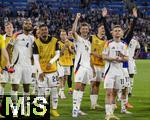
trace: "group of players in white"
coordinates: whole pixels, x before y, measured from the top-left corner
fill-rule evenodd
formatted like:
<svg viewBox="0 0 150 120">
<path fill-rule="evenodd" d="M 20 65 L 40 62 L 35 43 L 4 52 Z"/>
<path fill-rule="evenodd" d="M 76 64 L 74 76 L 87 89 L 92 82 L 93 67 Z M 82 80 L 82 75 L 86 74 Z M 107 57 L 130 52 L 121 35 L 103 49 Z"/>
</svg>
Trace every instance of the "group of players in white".
<svg viewBox="0 0 150 120">
<path fill-rule="evenodd" d="M 130 114 L 126 107 L 132 107 L 128 102 L 128 97 L 129 93 L 131 94 L 133 83 L 133 76 L 136 72 L 135 67 L 135 61 L 134 59 L 136 50 L 136 56 L 138 55 L 140 46 L 138 42 L 135 37 L 127 38 L 123 38 L 124 32 L 120 25 L 114 25 L 111 31 L 112 38 L 110 41 L 107 36 L 105 23 L 101 22 L 98 26 L 97 34 L 93 35 L 90 35 L 90 27 L 88 23 L 84 22 L 80 24 L 79 29 L 79 35 L 77 31 L 78 24 L 81 14 L 77 13 L 72 29 L 68 36 L 66 31 L 62 29 L 60 32 L 60 38 L 58 39 L 49 34 L 47 25 L 44 24 L 40 25 L 36 31 L 36 35 L 34 37 L 32 34 L 32 23 L 30 19 L 26 19 L 23 23 L 23 32 L 18 32 L 13 34 L 13 26 L 11 22 L 5 23 L 5 30 L 6 34 L 4 36 L 0 35 L 0 45 L 2 58 L 1 61 L 0 86 L 0 107 L 2 107 L 2 99 L 4 94 L 4 90 L 5 84 L 10 79 L 12 86 L 11 92 L 12 106 L 12 111 L 14 117 L 18 116 L 17 99 L 18 92 L 21 81 L 23 84 L 23 88 L 24 102 L 26 103 L 26 99 L 30 94 L 30 83 L 33 87 L 32 93 L 35 94 L 35 90 L 37 91 L 37 95 L 46 97 L 50 95 L 52 99 L 51 100 L 52 105 L 51 110 L 51 114 L 55 117 L 60 116 L 57 110 L 58 102 L 59 95 L 61 99 L 65 99 L 66 97 L 64 92 L 65 88 L 65 82 L 68 78 L 68 75 L 72 74 L 70 67 L 74 65 L 74 79 L 73 102 L 72 117 L 77 117 L 80 115 L 87 115 L 80 108 L 83 95 L 86 84 L 90 82 L 91 88 L 91 92 L 90 96 L 91 104 L 91 109 L 95 109 L 100 106 L 98 104 L 98 99 L 100 82 L 104 79 L 104 87 L 106 90 L 105 106 L 106 120 L 116 119 L 117 120 L 119 119 L 114 113 L 116 106 L 116 97 L 117 95 L 121 102 L 121 113 Z M 105 7 L 102 11 L 102 17 L 104 22 L 108 12 Z M 134 7 L 133 12 L 133 16 L 135 20 L 137 17 L 137 11 Z M 131 33 L 130 29 L 126 32 L 129 34 Z M 70 38 L 75 41 L 69 41 Z M 6 67 L 7 71 L 2 68 Z M 1 118 L 5 116 L 0 115 Z M 7 47 L 8 55 L 6 49 Z M 10 71 L 13 73 L 8 73 Z M 73 62 L 74 57 L 75 61 Z M 34 82 L 32 81 L 34 78 Z"/>
</svg>

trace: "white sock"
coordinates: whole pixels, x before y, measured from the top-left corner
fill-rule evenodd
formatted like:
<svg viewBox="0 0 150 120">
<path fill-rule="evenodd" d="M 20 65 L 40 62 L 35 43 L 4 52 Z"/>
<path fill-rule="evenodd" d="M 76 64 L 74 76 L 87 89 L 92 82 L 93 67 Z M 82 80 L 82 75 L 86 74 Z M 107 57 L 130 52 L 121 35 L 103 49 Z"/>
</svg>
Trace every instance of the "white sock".
<svg viewBox="0 0 150 120">
<path fill-rule="evenodd" d="M 30 95 L 29 92 L 23 92 L 25 102 L 24 100 L 25 104 L 27 101 L 27 97 Z"/>
<path fill-rule="evenodd" d="M 62 91 L 64 91 L 66 89 L 63 87 L 59 89 Z"/>
<path fill-rule="evenodd" d="M 48 98 L 50 94 L 51 88 L 45 88 L 45 94 L 44 92 L 46 99 Z"/>
<path fill-rule="evenodd" d="M 57 109 L 58 103 L 58 94 L 57 87 L 53 87 L 52 89 L 51 87 L 51 91 L 52 103 L 52 109 Z"/>
<path fill-rule="evenodd" d="M 31 84 L 32 93 L 37 94 L 36 91 L 37 93 L 37 79 L 36 78 L 32 78 L 32 86 Z"/>
<path fill-rule="evenodd" d="M 24 104 L 22 109 L 21 110 L 21 111 L 23 115 L 26 111 L 27 113 L 27 97 L 29 97 L 30 93 L 28 92 L 23 92 L 24 99 L 21 101 L 25 103 L 22 104 Z"/>
<path fill-rule="evenodd" d="M 116 105 L 117 104 L 112 104 L 111 107 L 112 107 L 112 111 L 110 112 L 114 113 Z"/>
<path fill-rule="evenodd" d="M 97 104 L 98 96 L 99 95 L 90 95 L 91 105 L 92 106 L 96 105 Z"/>
<path fill-rule="evenodd" d="M 79 93 L 78 95 L 79 91 L 75 90 L 73 92 L 73 109 L 79 109 L 78 103 L 78 99 L 79 95 L 78 97 Z"/>
<path fill-rule="evenodd" d="M 134 78 L 130 78 L 130 84 L 129 93 L 132 93 L 133 86 L 134 80 Z"/>
<path fill-rule="evenodd" d="M 121 110 L 126 111 L 126 107 L 125 105 L 126 103 L 126 99 L 121 99 Z"/>
<path fill-rule="evenodd" d="M 45 96 L 45 88 L 43 87 L 39 87 L 38 90 L 38 96 Z"/>
<path fill-rule="evenodd" d="M 114 112 L 114 108 L 115 104 L 111 104 L 110 107 L 110 114 L 113 114 Z"/>
<path fill-rule="evenodd" d="M 109 104 L 105 104 L 105 111 L 106 115 L 110 115 L 112 110 L 111 109 L 111 105 Z"/>
<path fill-rule="evenodd" d="M 14 106 L 17 106 L 17 99 L 18 91 L 15 91 L 11 90 L 11 94 L 12 102 Z"/>
<path fill-rule="evenodd" d="M 78 104 L 79 108 L 80 111 L 81 101 L 82 103 L 83 94 L 84 92 L 82 91 L 78 91 L 78 102 L 79 106 Z"/>
</svg>

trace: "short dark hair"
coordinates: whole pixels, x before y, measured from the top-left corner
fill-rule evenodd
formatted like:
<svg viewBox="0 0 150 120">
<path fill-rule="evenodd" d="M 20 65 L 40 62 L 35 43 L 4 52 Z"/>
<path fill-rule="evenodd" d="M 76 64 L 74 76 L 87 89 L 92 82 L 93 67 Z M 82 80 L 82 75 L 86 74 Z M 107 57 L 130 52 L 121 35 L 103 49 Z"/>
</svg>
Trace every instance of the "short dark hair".
<svg viewBox="0 0 150 120">
<path fill-rule="evenodd" d="M 23 23 L 27 21 L 31 21 L 31 22 L 33 21 L 29 18 L 25 18 L 25 21 L 24 19 Z"/>
<path fill-rule="evenodd" d="M 49 27 L 45 24 L 41 24 L 39 27 L 39 29 L 43 27 Z"/>
<path fill-rule="evenodd" d="M 102 26 L 104 26 L 104 24 L 103 23 L 99 23 L 98 26 L 98 28 Z"/>
</svg>

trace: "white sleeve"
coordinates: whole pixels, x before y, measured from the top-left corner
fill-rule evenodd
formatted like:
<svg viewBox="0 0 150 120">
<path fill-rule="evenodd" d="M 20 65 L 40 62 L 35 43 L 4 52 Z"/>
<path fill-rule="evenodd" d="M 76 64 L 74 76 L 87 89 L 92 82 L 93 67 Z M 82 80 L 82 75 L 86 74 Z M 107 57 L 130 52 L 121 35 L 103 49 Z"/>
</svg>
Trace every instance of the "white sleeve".
<svg viewBox="0 0 150 120">
<path fill-rule="evenodd" d="M 56 55 L 51 59 L 49 63 L 53 64 L 56 60 L 57 61 L 60 56 L 60 50 L 57 50 L 56 53 Z"/>
<path fill-rule="evenodd" d="M 137 40 L 137 44 L 136 49 L 140 49 L 140 45 L 138 41 Z"/>
<path fill-rule="evenodd" d="M 80 41 L 84 40 L 82 37 L 77 34 L 76 35 L 76 42 L 80 42 Z"/>
<path fill-rule="evenodd" d="M 32 44 L 33 44 L 35 39 L 33 35 L 32 38 Z"/>
<path fill-rule="evenodd" d="M 36 68 L 37 67 L 39 74 L 42 73 L 42 72 L 39 61 L 39 55 L 37 54 L 33 54 L 34 61 L 35 63 Z"/>
</svg>

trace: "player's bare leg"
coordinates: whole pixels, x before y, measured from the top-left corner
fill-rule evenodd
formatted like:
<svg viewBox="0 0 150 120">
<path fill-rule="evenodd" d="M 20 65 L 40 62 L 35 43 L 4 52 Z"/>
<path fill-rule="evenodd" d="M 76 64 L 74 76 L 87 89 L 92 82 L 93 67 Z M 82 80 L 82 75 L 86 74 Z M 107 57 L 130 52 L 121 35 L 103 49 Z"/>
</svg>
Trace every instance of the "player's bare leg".
<svg viewBox="0 0 150 120">
<path fill-rule="evenodd" d="M 61 99 L 66 99 L 65 92 L 64 94 L 66 80 L 65 77 L 66 76 L 58 78 L 60 79 L 60 83 L 59 96 Z"/>
<path fill-rule="evenodd" d="M 112 100 L 113 112 L 117 107 L 116 100 L 117 94 L 119 90 L 117 89 L 113 89 L 113 102 Z"/>
</svg>

